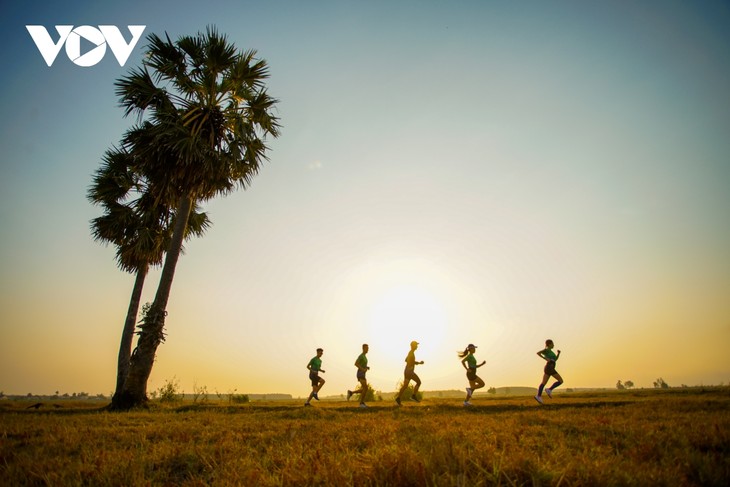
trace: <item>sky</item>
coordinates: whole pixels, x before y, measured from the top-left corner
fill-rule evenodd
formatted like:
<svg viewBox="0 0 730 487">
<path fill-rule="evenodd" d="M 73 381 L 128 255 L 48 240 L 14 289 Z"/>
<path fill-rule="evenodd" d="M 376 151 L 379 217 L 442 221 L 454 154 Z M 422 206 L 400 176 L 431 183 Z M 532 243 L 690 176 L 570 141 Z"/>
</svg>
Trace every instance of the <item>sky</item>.
<svg viewBox="0 0 730 487">
<path fill-rule="evenodd" d="M 55 25 L 115 25 L 130 40 L 128 25 L 145 25 L 144 35 L 168 33 L 173 39 L 214 26 L 240 49 L 253 49 L 270 65 L 269 93 L 276 98 L 282 136 L 269 140 L 269 160 L 249 187 L 203 205 L 214 225 L 203 238 L 189 241 L 177 267 L 166 319 L 167 340 L 159 347 L 147 390 L 153 391 L 172 379 L 185 391 L 308 394 L 307 365 L 317 347 L 323 347 L 324 395 L 339 395 L 356 385 L 354 362 L 364 342 L 369 344 L 370 382 L 378 390 L 395 391 L 411 340 L 420 341 L 417 370 L 425 390 L 462 389 L 468 385 L 456 353 L 474 342 L 487 387 L 538 386 L 544 362 L 535 355 L 549 337 L 562 352 L 558 367 L 567 387 L 614 387 L 618 379 L 648 388 L 660 376 L 671 386 L 730 383 L 730 96 L 730 4 L 711 1 L 578 2 L 436 1 L 131 1 L 119 2 L 10 2 L 3 5 L 0 83 L 0 390 L 8 394 L 113 393 L 120 335 L 135 277 L 116 268 L 113 249 L 92 241 L 88 222 L 102 213 L 85 196 L 104 151 L 116 144 L 136 119 L 124 118 L 112 84 L 142 62 L 146 38 L 140 40 L 122 67 L 108 50 L 98 65 L 77 67 L 62 49 L 51 67 L 47 66 L 25 25 L 44 25 L 56 41 Z M 142 302 L 152 301 L 160 275 L 156 270 L 147 279 Z"/>
</svg>

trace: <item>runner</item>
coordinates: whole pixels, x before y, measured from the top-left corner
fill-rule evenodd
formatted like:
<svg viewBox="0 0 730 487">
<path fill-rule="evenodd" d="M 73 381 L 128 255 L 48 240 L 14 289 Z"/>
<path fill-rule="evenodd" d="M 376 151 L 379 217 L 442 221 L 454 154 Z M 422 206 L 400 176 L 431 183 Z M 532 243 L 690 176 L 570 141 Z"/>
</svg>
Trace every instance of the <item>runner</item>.
<svg viewBox="0 0 730 487">
<path fill-rule="evenodd" d="M 323 352 L 323 348 L 318 348 L 316 351 L 316 356 L 312 358 L 307 365 L 307 369 L 309 370 L 309 377 L 312 386 L 312 390 L 304 406 L 311 406 L 310 402 L 312 398 L 319 401 L 318 394 L 319 391 L 326 382 L 323 378 L 319 377 L 319 372 L 324 373 L 325 372 L 321 367 L 321 359 Z"/>
<path fill-rule="evenodd" d="M 544 373 L 542 381 L 538 389 L 538 394 L 534 397 L 538 403 L 543 404 L 542 395 L 543 390 L 547 393 L 548 397 L 552 398 L 552 391 L 563 383 L 562 377 L 560 375 L 556 370 L 556 362 L 560 355 L 561 351 L 557 349 L 557 356 L 552 350 L 554 346 L 553 340 L 549 339 L 545 341 L 546 348 L 537 352 L 538 356 L 547 362 L 544 368 Z M 544 389 L 545 386 L 552 375 L 556 380 L 550 388 Z"/>
<path fill-rule="evenodd" d="M 402 387 L 398 392 L 395 399 L 396 403 L 401 407 L 401 396 L 408 387 L 411 380 L 413 380 L 415 384 L 411 397 L 411 401 L 420 402 L 417 397 L 417 393 L 421 384 L 421 380 L 415 372 L 415 365 L 422 365 L 424 361 L 417 362 L 415 358 L 415 351 L 418 347 L 419 343 L 413 340 L 410 345 L 411 348 L 405 359 L 406 365 L 404 372 L 404 378 Z"/>
<path fill-rule="evenodd" d="M 362 344 L 362 353 L 359 355 L 354 364 L 358 368 L 356 376 L 360 384 L 358 388 L 355 391 L 347 390 L 347 401 L 355 394 L 360 394 L 360 408 L 366 408 L 365 399 L 368 390 L 368 386 L 366 378 L 366 373 L 370 368 L 368 365 L 367 354 L 369 350 L 368 344 Z"/>
<path fill-rule="evenodd" d="M 463 406 L 472 406 L 470 400 L 474 391 L 485 386 L 485 382 L 476 374 L 476 369 L 484 365 L 487 362 L 485 361 L 478 365 L 474 354 L 476 346 L 470 343 L 463 352 L 458 352 L 459 357 L 462 358 L 461 362 L 467 373 L 466 375 L 470 385 L 466 390 L 467 395 Z"/>
</svg>

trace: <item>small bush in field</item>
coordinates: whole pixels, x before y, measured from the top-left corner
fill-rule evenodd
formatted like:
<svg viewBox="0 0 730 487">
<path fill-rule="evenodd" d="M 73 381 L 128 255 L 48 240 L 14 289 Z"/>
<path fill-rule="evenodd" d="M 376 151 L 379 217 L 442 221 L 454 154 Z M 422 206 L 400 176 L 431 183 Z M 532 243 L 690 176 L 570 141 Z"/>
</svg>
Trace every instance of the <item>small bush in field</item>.
<svg viewBox="0 0 730 487">
<path fill-rule="evenodd" d="M 181 400 L 181 395 L 179 391 L 179 383 L 173 376 L 173 379 L 167 380 L 165 383 L 158 391 L 159 398 L 161 402 L 177 402 Z"/>
<path fill-rule="evenodd" d="M 244 404 L 249 402 L 249 396 L 245 394 L 237 394 L 237 389 L 232 389 L 234 390 L 229 390 L 227 395 L 229 404 Z"/>
<path fill-rule="evenodd" d="M 410 399 L 414 394 L 414 386 L 411 382 L 401 396 L 402 399 Z M 419 401 L 423 399 L 423 393 L 419 390 L 415 395 Z M 399 391 L 403 384 L 401 380 L 396 387 L 396 391 Z"/>
<path fill-rule="evenodd" d="M 199 399 L 203 403 L 207 402 L 208 397 L 208 393 L 207 386 L 197 386 L 197 383 L 193 383 L 193 403 L 197 403 Z"/>
<path fill-rule="evenodd" d="M 231 403 L 238 404 L 244 404 L 249 402 L 249 396 L 245 394 L 234 394 L 228 397 Z"/>
<path fill-rule="evenodd" d="M 368 388 L 364 398 L 364 402 L 369 402 L 382 401 L 382 396 L 379 396 L 376 391 L 372 386 L 373 385 L 368 384 Z M 356 398 L 359 400 L 360 396 L 359 394 L 355 394 L 352 398 Z"/>
</svg>

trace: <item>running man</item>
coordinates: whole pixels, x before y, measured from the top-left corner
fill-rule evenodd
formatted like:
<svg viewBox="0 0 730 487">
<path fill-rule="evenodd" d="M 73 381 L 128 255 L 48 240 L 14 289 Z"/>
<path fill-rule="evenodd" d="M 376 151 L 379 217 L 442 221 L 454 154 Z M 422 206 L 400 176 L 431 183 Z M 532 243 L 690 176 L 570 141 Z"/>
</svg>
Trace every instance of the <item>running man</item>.
<svg viewBox="0 0 730 487">
<path fill-rule="evenodd" d="M 423 361 L 417 362 L 415 356 L 415 351 L 418 347 L 419 343 L 413 340 L 410 345 L 410 350 L 405 360 L 406 364 L 404 375 L 403 385 L 397 394 L 395 400 L 398 406 L 401 406 L 401 396 L 408 387 L 411 380 L 413 380 L 415 384 L 411 397 L 411 401 L 420 402 L 417 397 L 417 393 L 421 384 L 421 380 L 415 372 L 415 365 L 421 365 L 425 363 Z"/>
<path fill-rule="evenodd" d="M 542 395 L 543 390 L 547 393 L 548 397 L 552 398 L 552 391 L 563 383 L 562 377 L 560 375 L 556 370 L 556 362 L 562 352 L 557 349 L 557 356 L 552 350 L 554 346 L 553 340 L 549 339 L 545 341 L 546 348 L 537 352 L 538 356 L 547 362 L 544 368 L 544 373 L 542 381 L 538 389 L 538 394 L 534 397 L 538 403 L 543 404 Z M 552 375 L 556 380 L 551 387 L 544 389 L 545 386 Z"/>
<path fill-rule="evenodd" d="M 470 400 L 474 391 L 485 386 L 485 382 L 476 374 L 476 369 L 486 364 L 486 361 L 482 361 L 482 363 L 478 364 L 474 355 L 475 350 L 477 347 L 470 343 L 463 352 L 458 352 L 459 357 L 462 358 L 461 363 L 467 372 L 466 375 L 470 385 L 470 387 L 466 388 L 466 398 L 464 402 L 464 406 L 472 406 Z"/>
<path fill-rule="evenodd" d="M 357 372 L 356 376 L 360 385 L 355 391 L 347 390 L 347 400 L 349 400 L 353 394 L 360 394 L 360 408 L 366 408 L 365 399 L 368 390 L 368 386 L 366 378 L 366 373 L 370 368 L 368 365 L 367 354 L 369 350 L 368 344 L 362 344 L 362 353 L 359 355 L 354 364 L 357 368 Z"/>
<path fill-rule="evenodd" d="M 321 358 L 323 354 L 323 348 L 317 348 L 316 352 L 316 356 L 312 358 L 306 366 L 309 371 L 309 378 L 311 382 L 312 390 L 304 406 L 311 406 L 310 402 L 312 398 L 319 401 L 318 394 L 319 391 L 326 382 L 323 378 L 319 377 L 319 372 L 324 373 L 325 372 L 321 367 L 322 362 Z"/>
</svg>

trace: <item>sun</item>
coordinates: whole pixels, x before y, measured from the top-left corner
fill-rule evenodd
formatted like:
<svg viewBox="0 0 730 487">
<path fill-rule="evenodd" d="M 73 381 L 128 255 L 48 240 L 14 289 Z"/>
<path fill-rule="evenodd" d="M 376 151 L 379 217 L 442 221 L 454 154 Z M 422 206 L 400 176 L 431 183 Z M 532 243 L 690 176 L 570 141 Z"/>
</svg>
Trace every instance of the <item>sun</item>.
<svg viewBox="0 0 730 487">
<path fill-rule="evenodd" d="M 375 296 L 366 318 L 366 326 L 382 353 L 400 365 L 408 351 L 410 342 L 414 340 L 422 344 L 421 351 L 436 348 L 445 338 L 448 321 L 447 309 L 437 295 L 425 287 L 421 287 L 416 284 L 407 283 L 391 286 Z"/>
<path fill-rule="evenodd" d="M 464 312 L 473 305 L 463 297 L 471 294 L 460 284 L 460 280 L 436 261 L 411 255 L 407 257 L 375 255 L 350 269 L 343 277 L 331 294 L 332 299 L 325 319 L 321 321 L 314 333 L 328 338 L 332 352 L 327 359 L 349 370 L 362 343 L 369 344 L 368 358 L 371 369 L 367 377 L 377 387 L 389 391 L 403 378 L 404 361 L 413 340 L 419 342 L 416 359 L 425 363 L 416 369 L 423 380 L 439 380 L 460 367 L 454 352 L 462 348 L 463 339 L 456 340 L 459 336 L 460 324 L 465 323 Z"/>
</svg>

